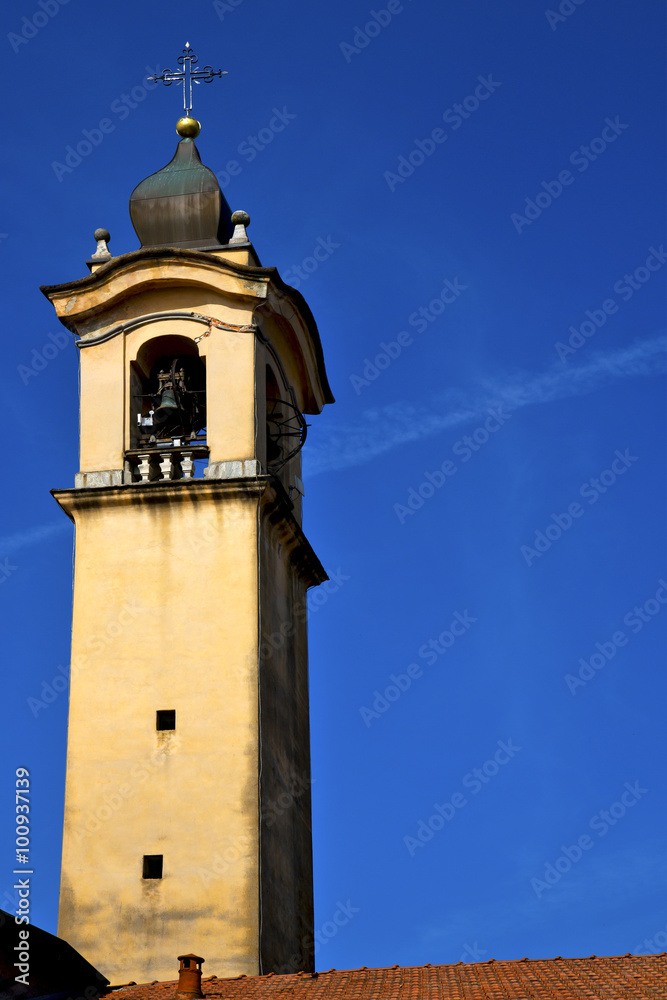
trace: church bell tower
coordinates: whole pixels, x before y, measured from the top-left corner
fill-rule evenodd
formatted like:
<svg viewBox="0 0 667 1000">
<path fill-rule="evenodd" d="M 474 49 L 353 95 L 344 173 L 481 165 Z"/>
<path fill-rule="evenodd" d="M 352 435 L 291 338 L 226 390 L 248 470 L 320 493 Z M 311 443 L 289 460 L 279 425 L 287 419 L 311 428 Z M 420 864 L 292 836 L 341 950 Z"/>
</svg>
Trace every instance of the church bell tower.
<svg viewBox="0 0 667 1000">
<path fill-rule="evenodd" d="M 112 257 L 107 231 L 98 230 L 88 276 L 43 289 L 62 323 L 76 336 L 80 355 L 80 468 L 73 488 L 54 490 L 55 499 L 77 527 L 64 833 L 58 933 L 114 983 L 174 979 L 175 958 L 188 952 L 206 957 L 206 972 L 222 977 L 314 968 L 306 591 L 327 578 L 302 529 L 300 450 L 306 435 L 305 417 L 332 403 L 317 326 L 302 296 L 282 281 L 275 267 L 262 267 L 247 234 L 248 214 L 231 212 L 213 173 L 201 163 L 195 141 L 200 127 L 186 98 L 197 59 L 186 44 L 181 63 L 185 113 L 176 126 L 180 138 L 172 161 L 137 185 L 129 206 L 141 249 Z"/>
</svg>

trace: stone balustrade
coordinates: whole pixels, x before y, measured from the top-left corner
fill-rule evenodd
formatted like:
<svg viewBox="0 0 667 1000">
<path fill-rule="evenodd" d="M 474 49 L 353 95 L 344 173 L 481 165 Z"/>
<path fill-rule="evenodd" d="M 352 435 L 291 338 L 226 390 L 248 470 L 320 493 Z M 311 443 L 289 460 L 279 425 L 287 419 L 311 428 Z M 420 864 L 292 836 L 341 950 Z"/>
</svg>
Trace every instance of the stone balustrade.
<svg viewBox="0 0 667 1000">
<path fill-rule="evenodd" d="M 189 480 L 195 477 L 195 459 L 204 459 L 208 457 L 209 451 L 208 446 L 194 443 L 186 443 L 179 445 L 156 446 L 136 449 L 126 452 L 125 481 L 140 483 L 163 481 Z"/>
</svg>

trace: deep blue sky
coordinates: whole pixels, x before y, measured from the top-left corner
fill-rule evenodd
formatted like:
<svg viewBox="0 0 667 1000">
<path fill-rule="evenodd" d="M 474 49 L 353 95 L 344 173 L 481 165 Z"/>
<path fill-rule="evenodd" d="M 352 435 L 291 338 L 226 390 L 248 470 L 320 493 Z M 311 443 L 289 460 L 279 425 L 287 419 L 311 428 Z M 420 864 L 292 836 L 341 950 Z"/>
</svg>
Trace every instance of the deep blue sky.
<svg viewBox="0 0 667 1000">
<path fill-rule="evenodd" d="M 7 622 L 1 798 L 2 890 L 12 884 L 14 769 L 30 767 L 33 787 L 35 922 L 55 931 L 66 745 L 67 693 L 34 714 L 29 705 L 69 662 L 72 531 L 48 490 L 72 485 L 77 465 L 77 353 L 70 340 L 45 364 L 37 359 L 62 328 L 36 286 L 84 276 L 96 226 L 109 228 L 115 255 L 137 248 L 126 205 L 134 184 L 172 158 L 180 94 L 175 87 L 131 94 L 152 70 L 173 64 L 187 38 L 201 59 L 230 74 L 195 92 L 202 160 L 220 175 L 229 204 L 251 213 L 250 233 L 262 261 L 299 285 L 319 324 L 336 404 L 314 419 L 304 454 L 306 533 L 339 587 L 312 613 L 310 631 L 316 927 L 328 926 L 341 901 L 357 912 L 317 953 L 318 968 L 621 953 L 665 948 L 664 776 L 665 648 L 667 609 L 665 542 L 665 15 L 659 0 L 584 0 L 557 19 L 536 2 L 406 0 L 388 3 L 253 0 L 92 4 L 71 0 L 43 25 L 37 0 L 19 0 L 2 14 L 7 106 L 3 191 L 5 469 L 2 600 Z M 114 127 L 68 172 L 57 166 L 104 118 Z M 247 138 L 269 127 L 277 109 L 288 123 L 252 159 Z M 410 667 L 411 683 L 395 702 L 373 700 Z M 582 838 L 581 856 L 559 877 L 549 868 Z M 451 819 L 418 848 L 437 803 Z M 296 269 L 324 243 L 330 256 L 300 279 Z M 498 741 L 520 749 L 487 766 L 484 784 L 473 776 L 498 750 Z M 427 646 L 455 622 L 460 635 L 438 654 Z"/>
</svg>

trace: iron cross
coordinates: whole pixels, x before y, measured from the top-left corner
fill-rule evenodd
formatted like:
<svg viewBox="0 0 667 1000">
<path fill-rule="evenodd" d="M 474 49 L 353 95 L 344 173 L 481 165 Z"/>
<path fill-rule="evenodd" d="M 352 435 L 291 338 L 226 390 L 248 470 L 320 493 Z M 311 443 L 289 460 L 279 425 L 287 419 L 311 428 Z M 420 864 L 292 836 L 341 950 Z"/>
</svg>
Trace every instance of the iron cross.
<svg viewBox="0 0 667 1000">
<path fill-rule="evenodd" d="M 227 71 L 214 71 L 209 64 L 202 69 L 194 69 L 199 59 L 186 41 L 182 55 L 177 60 L 181 67 L 180 71 L 173 72 L 167 68 L 160 76 L 156 74 L 148 79 L 158 82 L 162 82 L 168 87 L 174 82 L 183 84 L 183 100 L 185 115 L 190 116 L 192 109 L 192 90 L 193 82 L 198 84 L 202 82 L 209 83 L 216 77 L 227 75 Z"/>
</svg>

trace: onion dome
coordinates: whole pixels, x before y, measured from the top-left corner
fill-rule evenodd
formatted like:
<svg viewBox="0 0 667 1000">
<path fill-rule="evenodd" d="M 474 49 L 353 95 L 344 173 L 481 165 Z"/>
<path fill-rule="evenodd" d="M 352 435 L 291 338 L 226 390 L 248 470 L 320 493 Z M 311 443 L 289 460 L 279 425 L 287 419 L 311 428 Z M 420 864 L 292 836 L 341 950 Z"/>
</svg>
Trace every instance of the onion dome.
<svg viewBox="0 0 667 1000">
<path fill-rule="evenodd" d="M 202 164 L 194 139 L 199 134 L 200 126 L 196 119 L 186 116 L 177 122 L 177 132 L 181 137 L 173 159 L 160 170 L 141 181 L 130 196 L 130 217 L 142 247 L 172 247 L 196 249 L 208 249 L 229 243 L 234 229 L 231 218 L 231 211 L 213 172 Z"/>
</svg>

